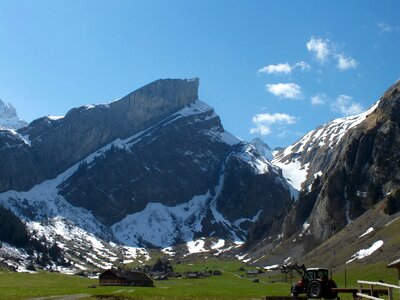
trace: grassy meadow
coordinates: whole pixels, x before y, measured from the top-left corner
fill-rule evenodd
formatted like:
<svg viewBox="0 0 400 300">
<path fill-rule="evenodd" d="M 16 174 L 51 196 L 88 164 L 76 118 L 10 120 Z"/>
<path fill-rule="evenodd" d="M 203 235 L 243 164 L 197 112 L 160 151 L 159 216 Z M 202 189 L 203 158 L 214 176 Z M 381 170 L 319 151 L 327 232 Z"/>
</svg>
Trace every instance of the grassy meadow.
<svg viewBox="0 0 400 300">
<path fill-rule="evenodd" d="M 219 276 L 212 276 L 208 278 L 196 279 L 173 279 L 165 281 L 155 281 L 155 288 L 135 287 L 102 287 L 90 288 L 91 285 L 98 283 L 98 280 L 75 276 L 44 272 L 39 272 L 34 274 L 22 273 L 12 273 L 4 271 L 0 272 L 0 299 L 63 299 L 49 296 L 78 295 L 78 297 L 67 298 L 71 300 L 78 299 L 258 299 L 267 295 L 290 295 L 290 283 L 283 282 L 283 274 L 271 272 L 258 275 L 259 283 L 252 282 L 253 277 L 245 275 L 245 271 L 238 271 L 243 265 L 246 270 L 251 268 L 245 266 L 237 261 L 226 261 L 214 259 L 200 260 L 189 263 L 175 264 L 175 270 L 179 272 L 205 270 L 221 270 L 223 274 Z M 388 270 L 382 265 L 378 264 L 371 266 L 355 266 L 347 271 L 347 287 L 355 286 L 357 279 L 372 280 L 381 280 L 392 283 L 396 283 L 396 274 L 392 270 Z M 344 270 L 334 274 L 334 278 L 340 287 L 344 287 Z M 341 299 L 352 299 L 351 295 L 340 295 Z"/>
</svg>

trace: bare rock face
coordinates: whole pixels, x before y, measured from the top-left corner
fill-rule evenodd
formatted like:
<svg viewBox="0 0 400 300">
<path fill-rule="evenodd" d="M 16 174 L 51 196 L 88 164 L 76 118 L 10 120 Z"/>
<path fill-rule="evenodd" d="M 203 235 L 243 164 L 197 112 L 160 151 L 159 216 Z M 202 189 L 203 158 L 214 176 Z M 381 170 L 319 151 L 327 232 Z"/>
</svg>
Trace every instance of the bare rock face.
<svg viewBox="0 0 400 300">
<path fill-rule="evenodd" d="M 309 163 L 309 175 L 306 181 L 307 185 L 301 194 L 298 201 L 286 219 L 285 230 L 287 236 L 300 229 L 304 222 L 308 222 L 310 226 L 310 231 L 316 241 L 324 241 L 383 199 L 385 195 L 397 191 L 400 187 L 400 158 L 397 150 L 400 145 L 400 82 L 396 82 L 370 110 L 357 116 L 344 118 L 340 122 L 336 120 L 329 124 L 308 134 L 292 147 L 292 152 L 281 153 L 281 160 L 292 160 L 296 151 L 300 146 L 304 153 L 298 152 L 297 160 Z M 347 125 L 347 130 L 340 132 L 340 139 L 336 138 L 339 131 L 331 130 L 330 134 L 335 134 L 334 138 L 329 138 L 330 148 L 326 149 L 326 143 L 320 139 L 313 139 L 315 135 L 319 137 L 327 134 L 326 128 L 342 128 Z M 318 171 L 318 176 L 309 176 Z"/>
<path fill-rule="evenodd" d="M 281 173 L 250 144 L 240 140 L 224 130 L 219 117 L 212 108 L 198 99 L 198 80 L 174 80 L 168 79 L 154 82 L 110 104 L 84 106 L 70 110 L 63 118 L 44 117 L 34 121 L 28 126 L 17 131 L 7 130 L 0 131 L 0 167 L 8 172 L 0 173 L 0 200 L 9 205 L 20 216 L 29 221 L 63 217 L 67 220 L 91 229 L 92 233 L 107 232 L 109 238 L 128 245 L 165 247 L 173 244 L 192 240 L 197 237 L 210 236 L 233 240 L 244 239 L 251 224 L 259 219 L 283 213 L 291 203 L 289 187 Z"/>
<path fill-rule="evenodd" d="M 18 131 L 19 137 L 12 138 L 10 133 L 1 132 L 5 139 L 14 139 L 12 146 L 0 148 L 0 164 L 10 172 L 0 174 L 0 191 L 5 191 L 10 189 L 19 190 L 26 190 L 38 183 L 54 177 L 63 170 L 69 167 L 99 148 L 118 138 L 123 139 L 148 127 L 196 100 L 198 96 L 198 79 L 188 80 L 176 80 L 167 79 L 156 81 L 139 89 L 117 101 L 108 104 L 82 107 L 73 109 L 63 118 L 55 120 L 45 117 L 34 121 L 26 127 Z"/>
<path fill-rule="evenodd" d="M 316 205 L 310 216 L 312 234 L 319 240 L 324 240 L 332 235 L 383 199 L 385 195 L 396 192 L 400 187 L 400 157 L 397 150 L 400 146 L 400 81 L 393 86 L 389 89 L 380 100 L 374 111 L 370 113 L 362 123 L 347 132 L 325 176 L 323 176 L 319 185 L 321 189 L 316 201 Z"/>
</svg>

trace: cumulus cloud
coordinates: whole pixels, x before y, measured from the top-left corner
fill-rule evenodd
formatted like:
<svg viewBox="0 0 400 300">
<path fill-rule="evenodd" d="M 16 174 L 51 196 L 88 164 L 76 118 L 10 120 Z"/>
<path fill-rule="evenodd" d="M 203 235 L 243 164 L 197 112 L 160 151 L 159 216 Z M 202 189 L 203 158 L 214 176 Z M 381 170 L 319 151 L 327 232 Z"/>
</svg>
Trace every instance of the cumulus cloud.
<svg viewBox="0 0 400 300">
<path fill-rule="evenodd" d="M 354 101 L 353 101 L 352 97 L 345 95 L 339 95 L 334 103 L 332 103 L 331 108 L 333 111 L 338 112 L 345 116 L 347 116 L 357 114 L 362 112 L 363 111 L 363 107 L 358 103 Z"/>
<path fill-rule="evenodd" d="M 306 44 L 308 51 L 314 54 L 318 62 L 325 63 L 332 59 L 336 59 L 337 63 L 336 67 L 342 71 L 350 69 L 356 69 L 359 63 L 353 58 L 342 53 L 337 53 L 336 46 L 327 39 L 324 40 L 320 38 L 311 37 L 309 42 Z"/>
<path fill-rule="evenodd" d="M 258 73 L 277 74 L 288 74 L 292 72 L 292 67 L 287 63 L 282 63 L 284 64 L 269 65 L 264 67 L 259 70 L 258 69 Z"/>
<path fill-rule="evenodd" d="M 274 95 L 278 97 L 289 99 L 297 99 L 302 98 L 303 95 L 301 91 L 301 87 L 297 84 L 293 83 L 279 83 L 275 84 L 268 84 L 266 85 L 267 91 Z"/>
<path fill-rule="evenodd" d="M 321 39 L 319 38 L 311 37 L 310 41 L 306 44 L 308 51 L 314 53 L 315 56 L 318 61 L 322 63 L 326 62 L 328 58 L 331 54 L 332 49 L 331 48 L 330 41 L 326 39 L 326 40 Z"/>
<path fill-rule="evenodd" d="M 385 33 L 392 32 L 393 29 L 392 26 L 387 23 L 383 22 L 381 22 L 377 24 L 378 28 L 380 32 L 381 33 Z"/>
<path fill-rule="evenodd" d="M 351 57 L 347 57 L 343 54 L 336 54 L 335 57 L 336 57 L 338 61 L 337 66 L 338 69 L 342 71 L 349 69 L 353 69 L 357 67 L 358 63 L 356 60 Z"/>
<path fill-rule="evenodd" d="M 289 74 L 293 71 L 298 68 L 302 70 L 303 71 L 307 70 L 311 68 L 309 64 L 303 61 L 301 61 L 296 63 L 293 65 L 288 64 L 290 63 L 282 63 L 274 65 L 272 64 L 264 67 L 258 70 L 258 73 L 277 74 L 285 74 L 283 75 Z"/>
<path fill-rule="evenodd" d="M 327 95 L 323 93 L 319 93 L 315 95 L 316 96 L 311 97 L 311 104 L 314 105 L 322 105 L 326 103 L 327 99 Z"/>
<path fill-rule="evenodd" d="M 290 125 L 295 123 L 297 119 L 293 116 L 289 115 L 285 113 L 277 113 L 273 114 L 265 113 L 263 114 L 257 114 L 253 116 L 252 121 L 254 123 L 255 127 L 249 130 L 251 134 L 255 134 L 266 135 L 270 134 L 272 132 L 271 125 L 277 124 L 280 125 Z"/>
</svg>

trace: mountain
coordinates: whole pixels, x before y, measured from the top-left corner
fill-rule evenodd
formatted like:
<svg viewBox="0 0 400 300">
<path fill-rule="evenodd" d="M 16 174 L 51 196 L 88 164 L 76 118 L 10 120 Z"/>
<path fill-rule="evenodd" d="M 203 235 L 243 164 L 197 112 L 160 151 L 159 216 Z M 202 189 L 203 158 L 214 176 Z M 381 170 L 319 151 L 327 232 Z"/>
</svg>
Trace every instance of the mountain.
<svg viewBox="0 0 400 300">
<path fill-rule="evenodd" d="M 249 142 L 252 144 L 261 156 L 265 157 L 266 158 L 271 161 L 274 159 L 273 151 L 269 146 L 269 145 L 265 143 L 262 139 L 258 138 L 256 138 Z"/>
<path fill-rule="evenodd" d="M 290 187 L 279 170 L 260 154 L 252 144 L 242 141 L 225 131 L 218 116 L 211 107 L 198 99 L 199 79 L 184 80 L 164 79 L 149 84 L 114 102 L 106 104 L 84 106 L 72 109 L 62 118 L 41 118 L 18 130 L 0 129 L 0 166 L 4 171 L 0 173 L 0 203 L 24 220 L 29 232 L 39 240 L 46 235 L 46 243 L 57 244 L 69 262 L 77 267 L 98 266 L 109 266 L 115 260 L 129 260 L 140 252 L 142 259 L 146 259 L 148 254 L 142 247 L 153 248 L 167 248 L 174 245 L 184 244 L 190 253 L 192 241 L 208 244 L 202 237 L 210 237 L 215 241 L 224 240 L 227 247 L 234 242 L 245 240 L 249 227 L 260 218 L 271 219 L 288 209 L 291 203 Z M 96 249 L 94 253 L 86 250 Z M 210 247 L 217 247 L 210 242 Z"/>
<path fill-rule="evenodd" d="M 16 109 L 9 103 L 4 103 L 0 98 L 0 128 L 2 127 L 10 129 L 18 129 L 27 125 L 28 124 L 17 116 Z"/>
<path fill-rule="evenodd" d="M 301 258 L 311 249 L 323 245 L 332 239 L 338 243 L 337 235 L 353 223 L 362 224 L 358 219 L 362 217 L 366 220 L 365 215 L 374 215 L 381 228 L 383 223 L 395 220 L 400 209 L 400 168 L 398 151 L 400 144 L 400 84 L 398 80 L 367 112 L 354 116 L 337 119 L 308 133 L 296 143 L 288 147 L 276 155 L 273 164 L 282 168 L 283 175 L 300 191 L 297 201 L 293 203 L 291 210 L 273 221 L 260 220 L 253 226 L 248 245 L 249 252 L 258 253 L 255 257 L 266 252 L 282 253 L 281 258 L 291 256 L 292 260 Z M 371 227 L 377 226 L 370 219 Z"/>
<path fill-rule="evenodd" d="M 357 115 L 336 119 L 313 130 L 305 135 L 298 141 L 292 145 L 278 152 L 274 157 L 273 164 L 281 168 L 284 175 L 292 184 L 298 190 L 309 187 L 317 176 L 321 176 L 325 173 L 332 162 L 336 151 L 341 147 L 341 142 L 346 133 L 351 129 L 357 126 L 365 120 L 376 108 L 378 104 L 378 102 L 367 111 Z"/>
</svg>

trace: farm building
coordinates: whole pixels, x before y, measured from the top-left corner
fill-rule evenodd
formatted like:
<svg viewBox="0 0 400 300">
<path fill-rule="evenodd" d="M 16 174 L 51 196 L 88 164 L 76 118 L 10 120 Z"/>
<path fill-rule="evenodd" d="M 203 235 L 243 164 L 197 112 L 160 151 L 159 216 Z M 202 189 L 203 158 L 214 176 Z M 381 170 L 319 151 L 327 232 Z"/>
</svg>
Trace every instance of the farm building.
<svg viewBox="0 0 400 300">
<path fill-rule="evenodd" d="M 110 285 L 133 286 L 145 286 L 150 287 L 154 286 L 153 281 L 146 274 L 142 272 L 125 270 L 117 269 L 109 269 L 101 273 L 99 277 L 99 281 L 100 285 Z"/>
<path fill-rule="evenodd" d="M 397 269 L 398 277 L 398 283 L 400 287 L 400 258 L 387 265 L 387 268 L 390 268 Z"/>
</svg>

